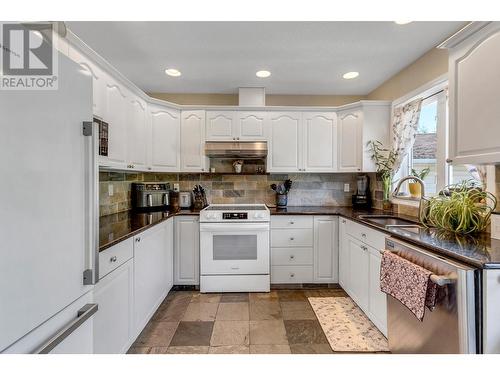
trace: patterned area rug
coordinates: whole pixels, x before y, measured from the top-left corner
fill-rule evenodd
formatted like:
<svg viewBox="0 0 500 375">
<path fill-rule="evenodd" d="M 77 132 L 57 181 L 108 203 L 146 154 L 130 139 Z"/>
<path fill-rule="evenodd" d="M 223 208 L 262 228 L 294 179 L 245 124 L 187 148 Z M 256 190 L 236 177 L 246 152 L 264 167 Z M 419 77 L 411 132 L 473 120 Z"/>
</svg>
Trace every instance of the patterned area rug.
<svg viewBox="0 0 500 375">
<path fill-rule="evenodd" d="M 310 297 L 308 299 L 317 317 L 333 351 L 338 352 L 389 352 L 387 340 L 384 336 L 373 324 L 351 298 L 347 297 Z"/>
</svg>

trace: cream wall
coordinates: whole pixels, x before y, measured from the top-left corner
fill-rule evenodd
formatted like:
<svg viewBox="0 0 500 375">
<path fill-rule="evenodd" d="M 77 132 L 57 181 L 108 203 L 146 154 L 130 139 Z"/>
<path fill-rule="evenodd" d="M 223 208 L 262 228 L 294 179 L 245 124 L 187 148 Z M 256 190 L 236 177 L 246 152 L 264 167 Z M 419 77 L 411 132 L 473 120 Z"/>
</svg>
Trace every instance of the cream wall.
<svg viewBox="0 0 500 375">
<path fill-rule="evenodd" d="M 369 100 L 395 100 L 448 72 L 448 50 L 433 48 L 414 62 L 383 83 L 365 97 Z"/>
<path fill-rule="evenodd" d="M 356 95 L 281 95 L 266 95 L 266 106 L 337 106 L 354 102 L 364 99 L 364 96 Z M 149 96 L 160 99 L 179 104 L 189 105 L 238 105 L 238 94 L 192 94 L 170 93 L 148 93 Z"/>
</svg>

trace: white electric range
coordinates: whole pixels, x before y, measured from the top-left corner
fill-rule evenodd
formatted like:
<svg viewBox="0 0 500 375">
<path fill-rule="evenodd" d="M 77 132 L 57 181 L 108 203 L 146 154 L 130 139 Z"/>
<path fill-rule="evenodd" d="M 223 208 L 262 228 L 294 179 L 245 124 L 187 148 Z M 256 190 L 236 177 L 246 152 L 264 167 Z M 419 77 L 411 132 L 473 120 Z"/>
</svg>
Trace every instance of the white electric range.
<svg viewBox="0 0 500 375">
<path fill-rule="evenodd" d="M 212 204 L 200 212 L 200 292 L 268 292 L 270 288 L 270 210 L 263 204 Z"/>
</svg>

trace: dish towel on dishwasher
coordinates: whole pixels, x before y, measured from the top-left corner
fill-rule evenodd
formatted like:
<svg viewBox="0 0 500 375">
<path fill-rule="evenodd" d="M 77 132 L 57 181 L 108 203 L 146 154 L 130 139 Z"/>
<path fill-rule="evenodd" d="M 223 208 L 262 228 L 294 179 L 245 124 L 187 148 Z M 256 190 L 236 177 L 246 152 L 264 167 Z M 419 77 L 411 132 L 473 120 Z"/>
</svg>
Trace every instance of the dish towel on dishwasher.
<svg viewBox="0 0 500 375">
<path fill-rule="evenodd" d="M 381 291 L 390 295 L 399 301 L 405 306 L 422 322 L 426 306 L 432 310 L 436 304 L 437 285 L 430 280 L 432 272 L 401 257 L 387 250 L 383 252 L 381 264 L 380 279 Z"/>
</svg>

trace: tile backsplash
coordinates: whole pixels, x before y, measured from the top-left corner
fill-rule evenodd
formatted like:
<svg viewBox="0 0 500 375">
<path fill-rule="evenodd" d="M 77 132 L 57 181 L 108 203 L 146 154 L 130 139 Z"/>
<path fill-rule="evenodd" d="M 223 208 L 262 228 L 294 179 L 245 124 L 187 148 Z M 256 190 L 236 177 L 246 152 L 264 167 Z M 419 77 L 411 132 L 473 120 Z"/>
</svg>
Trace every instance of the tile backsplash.
<svg viewBox="0 0 500 375">
<path fill-rule="evenodd" d="M 288 206 L 351 206 L 351 197 L 356 188 L 356 173 L 316 174 L 284 174 L 250 175 L 198 174 L 137 173 L 111 172 L 101 171 L 99 175 L 99 190 L 100 216 L 131 210 L 131 182 L 169 182 L 173 189 L 173 183 L 179 183 L 180 191 L 191 191 L 194 185 L 199 184 L 206 189 L 208 203 L 258 203 L 275 204 L 275 194 L 270 188 L 270 184 L 282 182 L 288 178 L 292 180 L 293 184 L 288 199 Z M 344 192 L 344 183 L 350 183 L 350 192 Z M 110 189 L 114 191 L 110 196 Z"/>
</svg>

